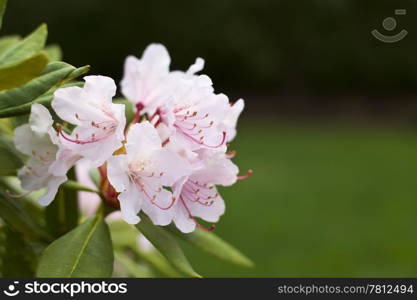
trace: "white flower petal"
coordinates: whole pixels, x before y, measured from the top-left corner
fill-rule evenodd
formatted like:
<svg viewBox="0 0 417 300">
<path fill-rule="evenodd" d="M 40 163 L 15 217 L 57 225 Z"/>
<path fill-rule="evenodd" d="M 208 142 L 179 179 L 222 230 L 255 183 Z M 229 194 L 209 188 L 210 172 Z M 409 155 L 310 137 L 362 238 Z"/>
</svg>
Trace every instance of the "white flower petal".
<svg viewBox="0 0 417 300">
<path fill-rule="evenodd" d="M 157 150 L 162 149 L 160 138 L 156 129 L 147 121 L 135 124 L 130 127 L 127 137 L 126 150 L 128 155 L 133 154 L 142 153 L 148 155 Z"/>
<path fill-rule="evenodd" d="M 116 93 L 116 85 L 113 79 L 109 77 L 105 76 L 85 76 L 84 79 L 85 81 L 84 90 L 88 95 L 90 99 L 95 100 L 100 103 L 104 103 L 108 105 L 112 103 L 112 98 Z"/>
<path fill-rule="evenodd" d="M 33 104 L 31 107 L 31 113 L 29 118 L 29 122 L 31 130 L 39 134 L 43 134 L 49 132 L 53 124 L 53 120 L 51 115 L 48 110 L 43 105 L 39 104 Z"/>
<path fill-rule="evenodd" d="M 127 190 L 127 189 L 131 187 L 129 178 L 127 175 L 128 168 L 127 155 L 124 154 L 120 155 L 113 156 L 108 160 L 107 165 L 107 174 L 109 181 L 114 188 L 118 192 L 123 192 Z"/>
<path fill-rule="evenodd" d="M 232 140 L 233 140 L 236 135 L 236 127 L 238 119 L 240 115 L 244 108 L 244 99 L 240 99 L 237 101 L 231 106 L 229 111 L 222 123 L 223 129 L 227 134 L 227 140 L 228 142 Z"/>
<path fill-rule="evenodd" d="M 158 179 L 161 185 L 167 186 L 171 186 L 177 181 L 183 177 L 186 177 L 190 175 L 192 170 L 191 166 L 187 161 L 176 154 L 164 148 L 163 148 L 154 153 L 153 162 L 152 168 L 148 170 L 153 171 L 157 174 L 163 173 L 163 175 Z"/>
<path fill-rule="evenodd" d="M 156 195 L 155 202 L 158 206 L 152 204 L 151 200 L 147 198 L 143 200 L 142 209 L 149 217 L 155 225 L 165 226 L 169 224 L 172 220 L 174 216 L 174 210 L 172 206 L 170 209 L 161 209 L 160 207 L 166 208 L 170 206 L 173 200 L 172 197 L 173 197 L 172 193 L 164 189 L 163 189 L 158 193 Z"/>
<path fill-rule="evenodd" d="M 204 66 L 204 59 L 198 57 L 193 65 L 190 66 L 186 73 L 189 75 L 192 75 L 203 70 Z"/>
<path fill-rule="evenodd" d="M 136 187 L 131 183 L 129 187 L 123 192 L 119 194 L 118 198 L 120 202 L 122 217 L 127 223 L 132 224 L 136 224 L 141 220 L 137 215 L 140 210 L 142 201 L 141 196 Z"/>
<path fill-rule="evenodd" d="M 51 179 L 48 181 L 47 186 L 47 192 L 43 195 L 38 200 L 41 205 L 46 206 L 50 204 L 54 199 L 60 185 L 66 181 L 68 177 L 64 176 L 60 176 L 56 177 L 51 175 Z"/>
<path fill-rule="evenodd" d="M 190 218 L 188 213 L 184 207 L 181 203 L 177 203 L 175 215 L 173 220 L 176 226 L 181 232 L 185 233 L 189 233 L 194 231 L 196 226 L 195 222 Z"/>
</svg>

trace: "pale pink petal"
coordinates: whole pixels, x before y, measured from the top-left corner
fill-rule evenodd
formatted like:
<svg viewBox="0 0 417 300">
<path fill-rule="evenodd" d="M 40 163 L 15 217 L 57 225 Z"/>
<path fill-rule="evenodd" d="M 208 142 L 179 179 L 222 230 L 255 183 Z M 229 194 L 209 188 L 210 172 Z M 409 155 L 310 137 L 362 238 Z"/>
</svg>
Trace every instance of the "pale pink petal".
<svg viewBox="0 0 417 300">
<path fill-rule="evenodd" d="M 127 174 L 128 166 L 127 155 L 124 154 L 120 155 L 113 156 L 108 160 L 107 165 L 107 174 L 109 181 L 113 187 L 117 192 L 123 192 L 127 190 L 127 189 L 131 187 L 130 180 Z"/>
<path fill-rule="evenodd" d="M 31 130 L 39 134 L 45 133 L 49 132 L 53 124 L 53 120 L 51 115 L 49 112 L 43 105 L 39 104 L 33 104 L 31 107 L 31 113 L 29 118 L 29 122 Z"/>
<path fill-rule="evenodd" d="M 123 192 L 119 194 L 118 199 L 120 203 L 121 210 L 122 216 L 125 221 L 130 224 L 136 224 L 141 220 L 137 215 L 141 209 L 142 201 L 141 196 L 135 185 L 132 183 L 130 183 L 130 186 Z"/>
<path fill-rule="evenodd" d="M 58 189 L 60 185 L 66 181 L 67 180 L 67 176 L 60 176 L 56 177 L 54 176 L 48 181 L 47 186 L 47 192 L 38 199 L 39 203 L 44 206 L 46 206 L 50 204 L 54 199 Z"/>
</svg>

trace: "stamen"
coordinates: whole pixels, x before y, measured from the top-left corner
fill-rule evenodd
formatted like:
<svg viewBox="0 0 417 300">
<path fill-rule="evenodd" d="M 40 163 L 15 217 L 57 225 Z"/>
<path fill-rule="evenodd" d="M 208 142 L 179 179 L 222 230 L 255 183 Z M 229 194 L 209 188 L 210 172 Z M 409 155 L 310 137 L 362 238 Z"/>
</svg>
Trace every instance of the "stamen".
<svg viewBox="0 0 417 300">
<path fill-rule="evenodd" d="M 250 177 L 253 173 L 253 172 L 252 170 L 248 170 L 247 173 L 241 176 L 237 176 L 237 179 L 240 180 L 244 180 Z"/>
<path fill-rule="evenodd" d="M 210 225 L 209 227 L 205 227 L 197 221 L 193 215 L 191 213 L 189 209 L 185 203 L 185 202 L 182 197 L 183 196 L 180 196 L 180 200 L 186 210 L 189 215 L 189 216 L 195 224 L 195 225 L 204 231 L 205 231 L 209 232 L 214 230 L 215 228 L 215 224 Z"/>
<path fill-rule="evenodd" d="M 108 137 L 109 136 L 102 137 L 104 138 L 96 139 L 94 132 L 91 137 L 93 139 L 83 141 L 79 140 L 79 136 L 77 132 L 75 135 L 76 139 L 75 140 L 65 135 L 63 132 L 61 125 L 58 124 L 57 127 L 58 134 L 60 135 L 66 140 L 74 143 L 83 145 L 84 144 L 88 144 L 92 143 L 97 142 Z"/>
<path fill-rule="evenodd" d="M 20 194 L 14 194 L 9 191 L 10 190 L 5 190 L 6 195 L 11 198 L 15 198 L 16 199 L 25 197 L 32 193 L 34 192 L 32 191 L 28 191 L 24 193 Z"/>
<path fill-rule="evenodd" d="M 159 209 L 164 210 L 168 210 L 175 204 L 176 198 L 174 197 L 171 198 L 171 202 L 167 207 L 163 207 L 159 205 L 154 201 L 153 200 L 152 204 L 158 207 Z"/>
<path fill-rule="evenodd" d="M 171 140 L 168 138 L 162 142 L 162 147 L 163 147 Z"/>
<path fill-rule="evenodd" d="M 140 112 L 143 110 L 144 106 L 141 101 L 136 104 L 136 110 L 134 118 L 133 123 L 138 123 L 139 121 L 140 116 Z"/>
<path fill-rule="evenodd" d="M 231 159 L 235 157 L 237 153 L 237 151 L 233 151 L 235 150 L 231 151 L 230 151 L 226 153 L 226 157 L 227 159 Z"/>
</svg>

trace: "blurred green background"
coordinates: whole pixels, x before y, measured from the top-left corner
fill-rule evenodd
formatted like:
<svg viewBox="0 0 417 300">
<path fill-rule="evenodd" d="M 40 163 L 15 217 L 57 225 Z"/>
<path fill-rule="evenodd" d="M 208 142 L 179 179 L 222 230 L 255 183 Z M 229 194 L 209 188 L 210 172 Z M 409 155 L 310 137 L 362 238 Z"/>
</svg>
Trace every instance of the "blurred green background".
<svg viewBox="0 0 417 300">
<path fill-rule="evenodd" d="M 91 74 L 103 74 L 121 80 L 123 59 L 130 53 L 139 56 L 149 42 L 161 42 L 167 46 L 173 58 L 173 68 L 185 69 L 198 55 L 206 59 L 205 72 L 214 80 L 216 91 L 228 94 L 233 101 L 242 96 L 248 104 L 239 125 L 239 134 L 231 147 L 239 152 L 236 161 L 243 172 L 252 168 L 255 173 L 251 178 L 221 191 L 227 203 L 227 211 L 215 231 L 234 244 L 255 261 L 256 267 L 248 270 L 232 267 L 185 246 L 197 270 L 206 276 L 260 276 L 417 276 L 417 104 L 417 3 L 412 1 L 328 0 L 294 1 L 288 0 L 170 1 L 156 0 L 58 0 L 10 0 L 2 33 L 26 34 L 43 21 L 49 24 L 49 42 L 61 44 L 65 60 L 74 65 L 92 64 Z M 386 44 L 374 39 L 370 33 L 374 28 L 389 36 L 406 29 L 409 35 L 398 43 Z M 398 27 L 391 33 L 382 28 L 382 21 L 387 17 L 395 17 Z M 394 16 L 394 9 L 407 9 L 407 16 Z"/>
</svg>

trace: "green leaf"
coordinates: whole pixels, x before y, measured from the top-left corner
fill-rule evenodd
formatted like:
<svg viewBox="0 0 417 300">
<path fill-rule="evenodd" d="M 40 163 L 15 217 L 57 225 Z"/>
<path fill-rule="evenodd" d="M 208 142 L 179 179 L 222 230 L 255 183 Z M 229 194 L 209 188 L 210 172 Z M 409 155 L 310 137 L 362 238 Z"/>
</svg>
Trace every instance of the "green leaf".
<svg viewBox="0 0 417 300">
<path fill-rule="evenodd" d="M 87 65 L 79 68 L 77 68 L 70 73 L 65 79 L 65 81 L 73 80 L 74 79 L 86 73 L 90 70 L 90 66 L 88 65 Z"/>
<path fill-rule="evenodd" d="M 39 225 L 44 226 L 44 209 L 39 205 L 37 201 L 40 196 L 45 192 L 41 189 L 42 190 L 34 191 L 27 195 L 14 201 L 19 201 L 22 205 L 22 207 Z M 22 195 L 28 192 L 21 188 L 21 182 L 17 177 L 13 176 L 0 176 L 0 188 L 3 188 L 9 192 L 14 195 Z"/>
<path fill-rule="evenodd" d="M 193 232 L 188 234 L 184 234 L 174 227 L 170 225 L 169 230 L 179 237 L 186 241 L 195 247 L 224 261 L 234 264 L 238 266 L 247 267 L 253 267 L 254 263 L 247 257 L 234 247 L 214 234 L 213 232 L 208 232 L 198 229 Z"/>
<path fill-rule="evenodd" d="M 13 146 L 13 142 L 3 136 L 0 136 L 0 176 L 14 175 L 18 169 L 22 166 L 23 163 L 19 155 Z"/>
<path fill-rule="evenodd" d="M 4 118 L 13 117 L 30 113 L 31 107 L 34 103 L 38 103 L 43 105 L 47 107 L 49 107 L 51 102 L 53 98 L 53 93 L 47 93 L 43 95 L 30 102 L 26 103 L 25 104 L 0 110 L 0 118 Z"/>
<path fill-rule="evenodd" d="M 116 250 L 122 250 L 126 248 L 135 249 L 137 246 L 138 231 L 131 225 L 123 221 L 119 220 L 117 221 L 113 221 L 109 222 L 109 227 L 110 229 L 113 246 Z"/>
<path fill-rule="evenodd" d="M 161 253 L 157 250 L 146 251 L 138 247 L 132 249 L 135 254 L 146 262 L 156 270 L 160 274 L 164 277 L 170 277 L 179 278 L 184 276 L 175 269 Z M 191 275 L 186 275 L 189 276 Z"/>
<path fill-rule="evenodd" d="M 83 185 L 73 180 L 69 180 L 64 183 L 64 186 L 67 190 L 82 191 L 94 193 L 99 193 L 99 191 Z"/>
<path fill-rule="evenodd" d="M 57 194 L 54 200 L 51 204 L 47 206 L 45 210 L 45 214 L 46 224 L 49 231 L 54 237 L 59 237 L 65 234 L 70 231 L 78 225 L 79 212 L 78 207 L 77 191 L 73 189 L 68 188 L 66 185 L 62 185 L 59 189 Z M 68 173 L 68 178 L 75 178 L 75 172 L 72 168 Z"/>
<path fill-rule="evenodd" d="M 14 132 L 15 124 L 14 120 L 11 118 L 8 118 L 4 119 L 0 119 L 0 135 L 6 136 L 8 137 L 12 137 Z"/>
<path fill-rule="evenodd" d="M 0 217 L 15 230 L 32 238 L 40 238 L 44 240 L 49 240 L 50 238 L 49 234 L 44 231 L 43 229 L 35 220 L 25 209 L 20 199 L 12 199 L 7 196 L 4 191 L 0 190 Z"/>
<path fill-rule="evenodd" d="M 114 221 L 109 224 L 114 248 L 118 251 L 122 251 L 128 249 L 134 252 L 138 257 L 142 259 L 155 269 L 159 273 L 163 276 L 172 277 L 184 277 L 179 273 L 177 272 L 164 256 L 162 256 L 158 250 L 152 249 L 149 251 L 144 250 L 138 245 L 138 241 L 139 235 L 136 229 L 131 225 L 123 221 Z"/>
<path fill-rule="evenodd" d="M 10 107 L 11 108 L 0 109 L 0 118 L 5 118 L 10 117 L 27 114 L 30 112 L 31 107 L 34 103 L 38 103 L 43 105 L 49 107 L 51 102 L 53 98 L 53 93 L 57 90 L 55 89 L 73 86 L 77 86 L 82 87 L 84 83 L 82 82 L 72 81 L 68 82 L 72 77 L 80 73 L 81 71 L 84 72 L 89 69 L 86 67 L 80 67 L 82 68 L 75 69 L 67 75 L 64 79 L 59 82 L 59 86 L 55 86 L 46 93 L 40 96 L 32 101 L 25 103 L 21 105 Z"/>
<path fill-rule="evenodd" d="M 40 52 L 22 61 L 17 64 L 2 68 L 0 68 L 0 91 L 5 90 L 12 89 L 26 83 L 36 77 L 40 75 L 45 68 L 48 62 L 48 58 L 45 53 Z"/>
<path fill-rule="evenodd" d="M 0 56 L 11 47 L 19 41 L 22 39 L 19 36 L 15 35 L 11 35 L 9 36 L 4 36 L 0 38 Z"/>
<path fill-rule="evenodd" d="M 109 230 L 101 215 L 89 219 L 65 235 L 56 240 L 45 249 L 40 260 L 37 271 L 37 277 L 64 277 L 68 278 L 91 277 L 110 277 L 112 274 L 114 257 Z"/>
<path fill-rule="evenodd" d="M 0 0 L 0 30 L 2 26 L 2 22 L 3 18 L 7 3 L 7 0 Z"/>
<path fill-rule="evenodd" d="M 45 47 L 44 51 L 47 55 L 49 59 L 49 61 L 58 61 L 62 60 L 62 51 L 59 45 L 53 44 L 54 45 L 49 45 L 46 47 Z"/>
<path fill-rule="evenodd" d="M 17 64 L 23 61 L 39 52 L 44 48 L 47 36 L 47 27 L 44 23 L 38 27 L 38 28 L 25 38 L 16 43 L 1 55 L 0 56 L 0 68 L 4 68 L 4 67 Z"/>
<path fill-rule="evenodd" d="M 196 277 L 202 277 L 197 273 L 195 272 L 185 256 L 182 250 L 173 236 L 162 228 L 154 225 L 146 215 L 141 214 L 141 220 L 136 226 L 143 235 L 152 243 L 155 248 L 159 250 L 164 257 L 175 267 L 178 271 L 187 276 Z"/>
<path fill-rule="evenodd" d="M 46 69 L 43 75 L 34 79 L 30 81 L 26 84 L 17 88 L 0 92 L 0 110 L 21 105 L 32 101 L 38 97 L 45 93 L 55 85 L 68 76 L 74 69 L 72 66 L 62 62 L 53 62 L 48 64 Z"/>
<path fill-rule="evenodd" d="M 33 277 L 36 269 L 37 258 L 33 247 L 25 240 L 23 235 L 18 232 L 13 230 L 8 226 L 2 226 L 0 229 L 0 271 L 1 277 Z"/>
<path fill-rule="evenodd" d="M 154 277 L 150 270 L 145 267 L 141 265 L 140 265 L 127 255 L 121 251 L 115 251 L 115 258 L 116 262 L 117 262 L 124 267 L 125 271 L 130 275 L 136 278 L 147 278 Z"/>
</svg>

